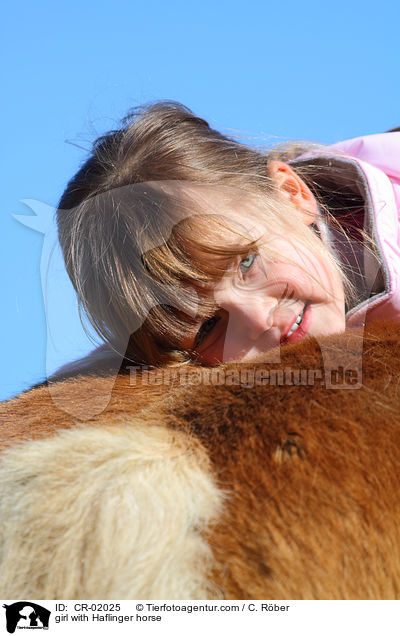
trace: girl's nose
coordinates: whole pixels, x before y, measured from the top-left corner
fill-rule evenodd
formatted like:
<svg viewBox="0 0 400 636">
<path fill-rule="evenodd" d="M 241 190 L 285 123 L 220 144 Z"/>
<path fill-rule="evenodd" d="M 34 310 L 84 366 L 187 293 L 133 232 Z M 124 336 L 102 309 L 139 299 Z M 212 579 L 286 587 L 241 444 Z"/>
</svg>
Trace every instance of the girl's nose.
<svg viewBox="0 0 400 636">
<path fill-rule="evenodd" d="M 235 331 L 250 340 L 256 340 L 264 333 L 274 326 L 274 312 L 278 303 L 277 299 L 263 298 L 255 301 L 230 303 L 230 305 L 225 307 L 229 313 L 229 326 L 231 331 Z"/>
</svg>

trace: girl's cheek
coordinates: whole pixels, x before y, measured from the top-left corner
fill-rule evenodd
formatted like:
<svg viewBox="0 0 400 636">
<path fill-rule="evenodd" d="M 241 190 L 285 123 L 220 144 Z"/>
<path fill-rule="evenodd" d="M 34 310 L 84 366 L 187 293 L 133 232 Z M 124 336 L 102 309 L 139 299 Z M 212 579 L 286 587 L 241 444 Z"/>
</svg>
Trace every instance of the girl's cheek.
<svg viewBox="0 0 400 636">
<path fill-rule="evenodd" d="M 219 364 L 223 361 L 223 357 L 226 333 L 227 325 L 229 320 L 228 316 L 223 315 L 221 321 L 222 325 L 217 323 L 215 336 L 213 338 L 213 334 L 210 335 L 211 340 L 210 344 L 203 347 L 203 349 L 198 350 L 195 355 L 198 362 L 212 366 Z"/>
<path fill-rule="evenodd" d="M 220 338 L 218 342 L 212 345 L 207 349 L 203 352 L 201 352 L 196 355 L 196 359 L 202 364 L 209 366 L 217 366 L 223 362 L 224 348 L 224 338 Z"/>
</svg>

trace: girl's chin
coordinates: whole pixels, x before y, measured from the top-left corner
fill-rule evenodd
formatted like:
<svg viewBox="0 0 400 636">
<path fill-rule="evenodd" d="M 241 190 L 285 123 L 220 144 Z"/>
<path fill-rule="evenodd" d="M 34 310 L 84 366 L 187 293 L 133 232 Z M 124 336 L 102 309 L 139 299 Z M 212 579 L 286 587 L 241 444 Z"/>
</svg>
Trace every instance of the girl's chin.
<svg viewBox="0 0 400 636">
<path fill-rule="evenodd" d="M 314 337 L 314 338 L 331 336 L 340 334 L 345 332 L 345 322 L 339 321 L 332 322 L 331 324 L 327 323 L 327 324 L 316 325 L 314 329 L 310 331 L 309 335 Z"/>
</svg>

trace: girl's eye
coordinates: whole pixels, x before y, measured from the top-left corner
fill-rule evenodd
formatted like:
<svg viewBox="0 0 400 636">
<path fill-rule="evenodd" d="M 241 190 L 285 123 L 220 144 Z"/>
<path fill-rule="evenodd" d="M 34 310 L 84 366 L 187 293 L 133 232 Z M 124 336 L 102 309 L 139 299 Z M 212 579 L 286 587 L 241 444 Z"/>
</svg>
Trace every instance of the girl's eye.
<svg viewBox="0 0 400 636">
<path fill-rule="evenodd" d="M 206 320 L 201 326 L 196 336 L 194 344 L 194 348 L 197 348 L 201 344 L 203 340 L 212 330 L 220 319 L 220 316 L 213 316 Z"/>
<path fill-rule="evenodd" d="M 252 266 L 254 262 L 256 257 L 256 253 L 252 253 L 240 261 L 239 266 L 241 272 L 245 274 Z"/>
</svg>

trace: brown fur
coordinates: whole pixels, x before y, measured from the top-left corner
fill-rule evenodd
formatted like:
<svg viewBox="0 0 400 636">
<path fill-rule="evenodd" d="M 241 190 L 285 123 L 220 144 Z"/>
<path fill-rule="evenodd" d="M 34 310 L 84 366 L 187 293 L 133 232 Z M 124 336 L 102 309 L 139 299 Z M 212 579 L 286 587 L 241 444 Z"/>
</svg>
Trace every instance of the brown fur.
<svg viewBox="0 0 400 636">
<path fill-rule="evenodd" d="M 328 390 L 317 383 L 313 386 L 187 386 L 131 386 L 127 375 L 118 376 L 108 408 L 85 426 L 127 426 L 134 417 L 144 425 L 157 423 L 200 442 L 211 460 L 212 471 L 221 491 L 227 495 L 217 525 L 205 528 L 215 558 L 210 584 L 228 598 L 264 598 L 277 599 L 310 598 L 398 598 L 400 593 L 400 490 L 398 483 L 400 456 L 400 326 L 388 323 L 371 325 L 364 335 L 363 387 L 353 390 Z M 74 421 L 54 407 L 48 387 L 41 387 L 3 404 L 0 412 L 6 423 L 2 446 L 12 446 L 18 441 L 55 435 L 59 429 L 74 427 Z M 282 351 L 281 367 L 323 369 L 318 343 L 310 340 Z M 80 378 L 61 383 L 56 388 L 64 397 L 78 402 L 86 392 L 102 391 L 102 378 Z M 339 358 L 348 361 L 357 349 L 361 331 L 325 340 Z M 243 369 L 255 366 L 248 364 L 222 367 Z"/>
</svg>

